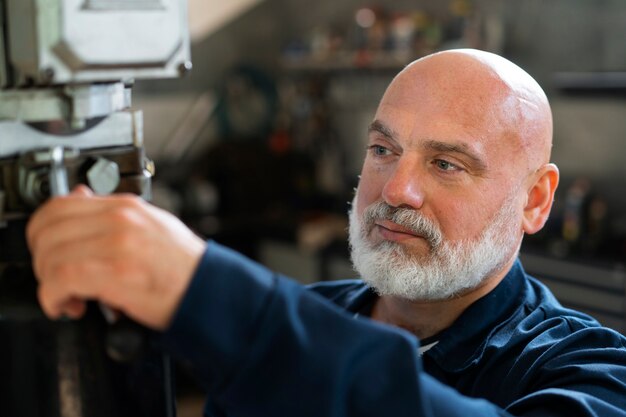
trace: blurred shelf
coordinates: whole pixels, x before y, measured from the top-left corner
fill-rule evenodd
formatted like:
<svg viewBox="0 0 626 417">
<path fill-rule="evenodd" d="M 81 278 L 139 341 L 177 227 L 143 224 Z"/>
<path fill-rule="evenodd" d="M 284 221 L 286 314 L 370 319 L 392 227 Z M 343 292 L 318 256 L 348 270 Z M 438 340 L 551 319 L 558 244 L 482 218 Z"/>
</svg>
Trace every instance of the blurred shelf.
<svg viewBox="0 0 626 417">
<path fill-rule="evenodd" d="M 319 55 L 295 54 L 292 56 L 286 56 L 282 58 L 281 62 L 283 69 L 291 71 L 315 71 L 324 72 L 347 71 L 361 70 L 384 71 L 398 71 L 414 60 L 422 56 L 418 54 L 412 54 L 388 52 L 376 52 L 342 51 L 326 55 Z"/>
<path fill-rule="evenodd" d="M 605 72 L 559 72 L 554 74 L 553 79 L 554 85 L 556 89 L 566 94 L 584 96 L 606 96 L 611 97 L 626 98 L 626 72 L 618 71 L 607 71 Z"/>
</svg>

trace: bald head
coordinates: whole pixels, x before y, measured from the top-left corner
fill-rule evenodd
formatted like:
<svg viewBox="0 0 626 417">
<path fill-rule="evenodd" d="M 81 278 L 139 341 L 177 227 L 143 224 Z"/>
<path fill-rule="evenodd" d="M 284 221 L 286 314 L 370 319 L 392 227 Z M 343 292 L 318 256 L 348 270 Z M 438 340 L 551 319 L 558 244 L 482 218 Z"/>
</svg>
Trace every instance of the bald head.
<svg viewBox="0 0 626 417">
<path fill-rule="evenodd" d="M 536 81 L 517 65 L 497 55 L 483 51 L 468 49 L 460 49 L 439 52 L 414 61 L 395 77 L 384 96 L 381 104 L 388 100 L 406 101 L 397 105 L 416 108 L 409 103 L 412 99 L 421 100 L 421 106 L 427 105 L 450 116 L 457 122 L 474 129 L 476 135 L 492 134 L 498 137 L 519 156 L 524 155 L 526 170 L 533 170 L 549 161 L 552 144 L 552 118 L 549 104 L 545 94 Z"/>
</svg>

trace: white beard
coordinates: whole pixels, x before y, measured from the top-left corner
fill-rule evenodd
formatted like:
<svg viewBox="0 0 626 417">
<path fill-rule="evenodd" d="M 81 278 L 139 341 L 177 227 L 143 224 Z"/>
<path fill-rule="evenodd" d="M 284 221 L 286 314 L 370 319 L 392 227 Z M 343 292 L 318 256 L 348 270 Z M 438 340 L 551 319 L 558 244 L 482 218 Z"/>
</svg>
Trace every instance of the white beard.
<svg viewBox="0 0 626 417">
<path fill-rule="evenodd" d="M 355 212 L 357 198 L 355 197 L 349 214 L 350 224 L 349 233 L 352 261 L 355 268 L 366 282 L 380 295 L 392 295 L 411 300 L 431 301 L 448 299 L 479 286 L 496 271 L 504 267 L 517 252 L 520 245 L 521 225 L 515 214 L 515 207 L 512 192 L 477 239 L 453 242 L 445 241 L 439 227 L 416 210 L 392 207 L 382 202 L 374 203 L 365 209 L 362 218 L 358 218 Z M 425 237 L 431 248 L 430 253 L 424 257 L 408 252 L 403 245 L 386 240 L 376 244 L 369 241 L 368 237 L 374 226 L 374 220 L 385 218 L 403 226 Z"/>
</svg>

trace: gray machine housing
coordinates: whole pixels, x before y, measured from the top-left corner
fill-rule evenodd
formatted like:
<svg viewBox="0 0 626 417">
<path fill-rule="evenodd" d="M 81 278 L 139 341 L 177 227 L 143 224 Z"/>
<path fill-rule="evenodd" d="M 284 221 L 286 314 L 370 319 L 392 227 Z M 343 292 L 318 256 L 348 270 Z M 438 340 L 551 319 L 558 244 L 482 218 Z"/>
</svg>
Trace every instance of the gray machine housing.
<svg viewBox="0 0 626 417">
<path fill-rule="evenodd" d="M 103 312 L 108 308 L 91 302 L 83 319 L 52 321 L 45 317 L 37 301 L 37 287 L 25 238 L 25 228 L 30 214 L 51 196 L 65 194 L 78 183 L 88 184 L 97 194 L 129 192 L 149 198 L 153 164 L 144 154 L 142 112 L 131 108 L 132 83 L 138 79 L 178 77 L 191 69 L 190 52 L 185 0 L 0 0 L 0 337 L 3 341 L 0 347 L 0 415 L 32 417 L 110 417 L 114 416 L 153 417 L 172 417 L 176 414 L 170 362 L 148 330 L 125 318 L 110 321 Z"/>
<path fill-rule="evenodd" d="M 125 147 L 141 156 L 144 167 L 137 172 L 120 172 L 120 188 L 112 191 L 131 191 L 148 197 L 152 166 L 143 153 L 143 119 L 140 111 L 131 109 L 131 90 L 134 80 L 146 78 L 171 78 L 185 74 L 191 67 L 186 1 L 179 0 L 0 0 L 0 7 L 2 27 L 0 31 L 0 155 L 0 223 L 22 215 L 48 197 L 45 169 L 45 152 L 59 146 L 65 148 L 71 166 L 80 165 L 83 153 L 88 150 L 91 155 L 78 172 L 94 190 L 111 189 L 100 184 L 101 176 L 86 173 L 94 162 L 93 149 L 101 149 L 101 158 L 106 158 L 107 149 Z M 35 151 L 40 162 L 39 166 L 22 166 L 23 154 Z M 81 178 L 70 178 L 70 183 L 81 182 Z"/>
</svg>

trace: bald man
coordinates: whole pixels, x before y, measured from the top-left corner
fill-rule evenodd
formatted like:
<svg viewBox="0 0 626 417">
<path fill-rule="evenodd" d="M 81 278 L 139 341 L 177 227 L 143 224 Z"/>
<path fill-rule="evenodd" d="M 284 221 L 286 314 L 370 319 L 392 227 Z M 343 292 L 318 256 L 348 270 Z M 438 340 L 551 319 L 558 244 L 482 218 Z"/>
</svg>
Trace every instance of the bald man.
<svg viewBox="0 0 626 417">
<path fill-rule="evenodd" d="M 523 235 L 540 231 L 548 217 L 559 178 L 556 166 L 550 163 L 552 124 L 549 104 L 539 85 L 519 67 L 496 55 L 473 50 L 452 50 L 428 56 L 409 65 L 389 84 L 369 129 L 367 153 L 350 216 L 350 241 L 353 262 L 363 280 L 323 283 L 306 289 L 213 242 L 203 242 L 172 216 L 129 195 L 99 197 L 80 186 L 70 196 L 52 199 L 34 215 L 27 230 L 42 308 L 50 318 L 82 316 L 86 299 L 96 299 L 161 332 L 164 345 L 179 358 L 192 364 L 208 392 L 206 416 L 578 416 L 626 416 L 626 338 L 581 313 L 562 308 L 542 284 L 526 275 L 517 257 Z"/>
</svg>

